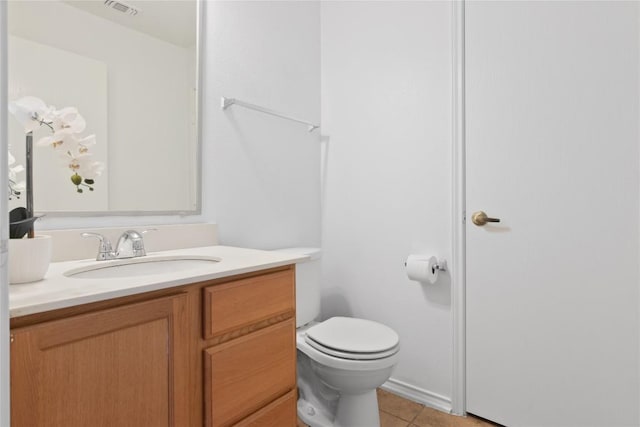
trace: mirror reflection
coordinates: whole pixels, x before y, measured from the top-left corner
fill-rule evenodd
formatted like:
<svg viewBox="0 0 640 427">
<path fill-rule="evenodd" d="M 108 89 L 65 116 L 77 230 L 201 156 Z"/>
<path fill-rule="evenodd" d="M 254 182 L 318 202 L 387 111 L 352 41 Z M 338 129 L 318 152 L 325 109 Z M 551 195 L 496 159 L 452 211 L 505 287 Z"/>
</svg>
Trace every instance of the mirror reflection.
<svg viewBox="0 0 640 427">
<path fill-rule="evenodd" d="M 29 1 L 9 1 L 9 101 L 33 95 L 58 109 L 68 107 L 76 108 L 86 120 L 86 132 L 95 135 L 96 144 L 91 147 L 93 158 L 106 164 L 102 174 L 95 179 L 94 191 L 78 194 L 69 183 L 69 174 L 55 149 L 40 147 L 34 148 L 34 203 L 36 212 L 92 212 L 101 213 L 144 212 L 151 213 L 196 212 L 199 205 L 198 197 L 197 48 L 197 0 L 173 1 Z M 17 120 L 9 117 L 9 145 L 17 164 L 24 164 L 24 129 Z M 47 135 L 45 128 L 34 131 L 34 142 Z M 11 207 L 24 205 L 23 200 L 13 198 Z"/>
</svg>

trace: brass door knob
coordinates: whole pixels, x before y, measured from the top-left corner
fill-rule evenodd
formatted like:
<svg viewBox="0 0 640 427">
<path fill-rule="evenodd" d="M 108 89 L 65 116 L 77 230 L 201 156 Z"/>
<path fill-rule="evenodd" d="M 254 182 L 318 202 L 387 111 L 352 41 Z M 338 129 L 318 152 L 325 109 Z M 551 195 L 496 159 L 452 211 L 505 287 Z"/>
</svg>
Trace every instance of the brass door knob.
<svg viewBox="0 0 640 427">
<path fill-rule="evenodd" d="M 472 222 L 477 226 L 483 226 L 489 222 L 493 222 L 497 223 L 500 222 L 500 218 L 494 218 L 488 217 L 486 213 L 482 211 L 478 211 L 472 214 Z"/>
</svg>

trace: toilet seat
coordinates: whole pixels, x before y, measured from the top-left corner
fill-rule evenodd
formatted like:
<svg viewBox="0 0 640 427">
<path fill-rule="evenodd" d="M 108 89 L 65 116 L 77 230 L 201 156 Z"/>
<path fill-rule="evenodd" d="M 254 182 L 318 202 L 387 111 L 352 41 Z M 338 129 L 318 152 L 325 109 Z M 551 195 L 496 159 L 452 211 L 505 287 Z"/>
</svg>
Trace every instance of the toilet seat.
<svg viewBox="0 0 640 427">
<path fill-rule="evenodd" d="M 373 360 L 387 358 L 398 352 L 399 348 L 399 337 L 392 329 L 382 324 L 369 320 L 354 318 L 334 317 L 308 328 L 305 335 L 305 341 L 308 345 L 325 354 L 335 357 L 351 360 Z"/>
<path fill-rule="evenodd" d="M 323 346 L 306 336 L 305 339 L 306 343 L 317 350 L 329 355 L 340 358 L 352 360 L 372 360 L 385 358 L 390 356 L 394 354 L 399 350 L 398 346 L 383 352 L 373 353 L 354 353 L 346 352 L 338 350 Z"/>
</svg>

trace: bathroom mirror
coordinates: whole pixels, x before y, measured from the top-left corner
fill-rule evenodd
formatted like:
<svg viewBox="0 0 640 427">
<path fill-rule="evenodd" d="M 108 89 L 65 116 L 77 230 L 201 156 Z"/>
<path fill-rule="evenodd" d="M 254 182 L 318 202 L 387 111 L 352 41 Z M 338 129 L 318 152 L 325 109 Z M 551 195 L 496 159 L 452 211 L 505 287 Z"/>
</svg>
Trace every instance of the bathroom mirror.
<svg viewBox="0 0 640 427">
<path fill-rule="evenodd" d="M 198 86 L 200 22 L 202 3 L 196 0 L 131 1 L 91 0 L 54 1 L 12 0 L 8 2 L 9 102 L 26 96 L 34 96 L 57 108 L 75 107 L 87 122 L 83 135 L 95 134 L 97 143 L 91 149 L 94 159 L 105 163 L 104 172 L 95 180 L 94 191 L 77 192 L 70 180 L 71 173 L 54 148 L 35 146 L 35 141 L 52 133 L 43 126 L 34 132 L 34 204 L 36 212 L 64 215 L 147 214 L 194 214 L 200 211 L 199 125 L 200 97 Z M 18 121 L 9 116 L 9 146 L 17 164 L 25 164 L 25 133 Z M 24 205 L 24 199 L 10 201 L 10 208 Z M 17 178 L 25 180 L 24 173 Z"/>
</svg>

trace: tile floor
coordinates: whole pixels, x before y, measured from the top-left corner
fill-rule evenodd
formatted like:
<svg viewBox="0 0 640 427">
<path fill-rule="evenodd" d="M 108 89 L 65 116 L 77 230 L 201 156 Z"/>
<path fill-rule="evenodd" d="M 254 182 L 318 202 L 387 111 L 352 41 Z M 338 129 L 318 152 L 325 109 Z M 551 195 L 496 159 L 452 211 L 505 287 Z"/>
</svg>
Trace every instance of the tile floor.
<svg viewBox="0 0 640 427">
<path fill-rule="evenodd" d="M 398 396 L 378 388 L 378 398 L 380 414 L 381 427 L 493 427 L 497 425 L 478 418 L 470 416 L 468 417 L 460 417 L 444 413 Z M 303 423 L 298 420 L 298 427 L 308 427 Z"/>
</svg>

